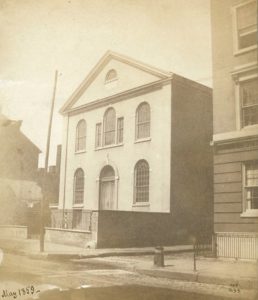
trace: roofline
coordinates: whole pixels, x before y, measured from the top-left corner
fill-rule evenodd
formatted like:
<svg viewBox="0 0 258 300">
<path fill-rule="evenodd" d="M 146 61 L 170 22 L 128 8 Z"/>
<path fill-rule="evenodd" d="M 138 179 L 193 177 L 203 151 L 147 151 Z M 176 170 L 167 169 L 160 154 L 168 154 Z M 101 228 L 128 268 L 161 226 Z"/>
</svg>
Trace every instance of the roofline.
<svg viewBox="0 0 258 300">
<path fill-rule="evenodd" d="M 35 147 L 38 153 L 42 153 L 42 152 L 39 147 L 32 142 L 21 130 L 20 132 L 27 141 L 31 143 L 34 147 L 34 149 Z"/>
<path fill-rule="evenodd" d="M 139 68 L 144 70 L 148 69 L 149 72 L 159 76 L 169 77 L 173 74 L 171 72 L 158 68 L 146 63 L 140 61 L 125 55 L 112 51 L 107 51 L 111 57 L 113 57 L 123 62 L 128 62 L 134 65 Z"/>
<path fill-rule="evenodd" d="M 97 73 L 97 72 L 102 65 L 106 62 L 108 62 L 113 58 L 121 62 L 129 64 L 137 68 L 148 72 L 161 78 L 161 79 L 170 78 L 172 77 L 173 73 L 162 70 L 134 59 L 124 55 L 109 50 L 104 54 L 98 62 L 88 74 L 81 83 L 75 90 L 72 94 L 64 104 L 58 112 L 62 114 L 66 112 L 67 107 L 71 105 L 77 101 L 77 100 L 96 77 Z"/>
<path fill-rule="evenodd" d="M 206 93 L 211 94 L 212 94 L 213 90 L 212 88 L 202 84 L 198 82 L 187 78 L 177 74 L 174 74 L 173 79 L 173 80 L 177 81 L 181 83 L 186 83 L 194 88 L 196 88 Z"/>
</svg>

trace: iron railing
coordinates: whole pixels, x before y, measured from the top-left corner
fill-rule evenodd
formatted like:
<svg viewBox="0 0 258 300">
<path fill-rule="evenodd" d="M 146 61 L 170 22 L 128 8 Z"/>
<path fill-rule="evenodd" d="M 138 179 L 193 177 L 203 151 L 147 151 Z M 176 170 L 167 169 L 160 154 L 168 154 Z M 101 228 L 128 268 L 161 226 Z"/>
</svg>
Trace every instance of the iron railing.
<svg viewBox="0 0 258 300">
<path fill-rule="evenodd" d="M 231 232 L 217 232 L 216 235 L 216 239 L 217 253 L 218 257 L 233 258 L 247 259 L 254 260 L 258 259 L 258 233 L 253 233 Z"/>
<path fill-rule="evenodd" d="M 51 210 L 51 228 L 64 229 L 78 230 L 87 231 L 91 231 L 92 213 L 92 211 L 72 209 L 68 209 L 64 210 L 57 209 L 55 210 Z"/>
<path fill-rule="evenodd" d="M 195 256 L 215 257 L 217 256 L 216 250 L 215 235 L 210 233 L 206 234 L 199 235 L 195 238 L 194 243 L 194 250 Z"/>
</svg>

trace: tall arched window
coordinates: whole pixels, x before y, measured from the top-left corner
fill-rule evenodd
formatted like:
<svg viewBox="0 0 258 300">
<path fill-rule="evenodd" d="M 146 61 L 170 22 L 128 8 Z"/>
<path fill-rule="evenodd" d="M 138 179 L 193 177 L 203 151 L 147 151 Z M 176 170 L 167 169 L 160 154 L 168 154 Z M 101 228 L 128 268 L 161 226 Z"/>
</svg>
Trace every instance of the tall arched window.
<svg viewBox="0 0 258 300">
<path fill-rule="evenodd" d="M 80 168 L 76 170 L 74 177 L 74 204 L 82 204 L 84 199 L 84 171 Z"/>
<path fill-rule="evenodd" d="M 149 200 L 149 166 L 146 160 L 139 160 L 135 166 L 134 175 L 134 201 L 135 203 L 142 202 L 148 202 Z"/>
<path fill-rule="evenodd" d="M 136 139 L 138 139 L 150 137 L 150 107 L 148 103 L 144 102 L 138 106 L 136 113 Z"/>
<path fill-rule="evenodd" d="M 84 120 L 80 120 L 77 125 L 76 130 L 76 138 L 75 147 L 75 151 L 81 151 L 86 149 L 86 121 Z"/>
<path fill-rule="evenodd" d="M 116 114 L 114 109 L 112 108 L 108 108 L 110 109 L 107 109 L 104 115 L 104 132 L 103 139 L 104 145 L 110 145 L 115 143 L 115 138 L 116 120 Z"/>
</svg>

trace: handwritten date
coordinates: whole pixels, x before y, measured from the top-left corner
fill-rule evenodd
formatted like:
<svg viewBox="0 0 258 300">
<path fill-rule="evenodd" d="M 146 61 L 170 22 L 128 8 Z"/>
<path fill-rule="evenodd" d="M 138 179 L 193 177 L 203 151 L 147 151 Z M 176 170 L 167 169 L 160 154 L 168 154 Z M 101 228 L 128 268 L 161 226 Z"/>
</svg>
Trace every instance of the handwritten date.
<svg viewBox="0 0 258 300">
<path fill-rule="evenodd" d="M 8 290 L 6 289 L 2 290 L 2 295 L 0 296 L 4 299 L 5 298 L 11 298 L 15 299 L 19 297 L 27 296 L 36 294 L 40 292 L 40 291 L 36 289 L 33 285 L 29 285 L 31 286 L 26 286 L 26 287 L 14 290 Z"/>
</svg>

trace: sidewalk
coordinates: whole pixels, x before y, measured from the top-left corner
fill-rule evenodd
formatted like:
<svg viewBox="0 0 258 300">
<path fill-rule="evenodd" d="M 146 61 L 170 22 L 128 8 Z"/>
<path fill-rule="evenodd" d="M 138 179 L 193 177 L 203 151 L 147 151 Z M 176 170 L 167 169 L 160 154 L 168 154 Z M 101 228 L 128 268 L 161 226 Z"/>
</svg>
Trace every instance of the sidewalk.
<svg viewBox="0 0 258 300">
<path fill-rule="evenodd" d="M 40 252 L 39 240 L 31 239 L 22 239 L 10 238 L 8 239 L 0 237 L 0 248 L 4 250 L 4 252 L 23 255 L 27 255 L 36 258 L 63 259 L 74 259 L 91 258 L 102 257 L 119 256 L 154 255 L 154 247 L 132 248 L 122 248 L 100 249 L 89 249 L 66 245 L 45 242 L 44 252 Z M 177 253 L 189 251 L 193 251 L 193 247 L 190 245 L 181 245 L 179 246 L 173 246 L 165 248 L 165 253 Z"/>
</svg>

